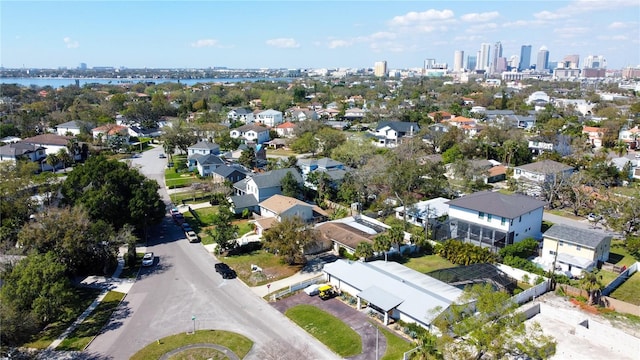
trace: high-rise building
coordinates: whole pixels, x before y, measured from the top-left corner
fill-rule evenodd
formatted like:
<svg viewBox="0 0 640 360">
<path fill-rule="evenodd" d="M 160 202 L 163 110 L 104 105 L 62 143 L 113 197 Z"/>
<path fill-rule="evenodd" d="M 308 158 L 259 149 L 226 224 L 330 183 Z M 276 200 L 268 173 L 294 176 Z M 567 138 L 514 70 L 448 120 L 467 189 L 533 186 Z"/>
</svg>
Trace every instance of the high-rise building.
<svg viewBox="0 0 640 360">
<path fill-rule="evenodd" d="M 500 41 L 499 41 L 495 43 L 494 48 L 493 56 L 491 62 L 491 73 L 498 73 L 502 71 L 504 71 L 504 69 L 499 69 L 501 61 L 503 49 Z"/>
<path fill-rule="evenodd" d="M 453 71 L 456 72 L 461 72 L 463 69 L 463 67 L 464 51 L 460 50 L 458 50 L 454 52 L 454 62 Z"/>
<path fill-rule="evenodd" d="M 521 71 L 525 70 L 530 68 L 531 49 L 531 45 L 521 45 L 520 61 L 518 66 L 518 70 Z"/>
<path fill-rule="evenodd" d="M 573 54 L 575 55 L 568 55 L 564 57 L 561 63 L 563 68 L 579 69 L 579 55 Z"/>
<path fill-rule="evenodd" d="M 479 70 L 489 70 L 490 56 L 490 46 L 492 46 L 488 43 L 482 43 L 481 46 L 478 56 L 476 69 Z"/>
<path fill-rule="evenodd" d="M 385 61 L 378 61 L 380 62 L 375 62 L 374 67 L 374 75 L 377 77 L 383 77 L 387 76 L 388 71 L 387 68 L 387 62 Z"/>
<path fill-rule="evenodd" d="M 436 61 L 437 60 L 429 58 L 431 59 L 425 59 L 424 64 L 424 69 L 433 69 L 435 64 L 436 64 Z"/>
<path fill-rule="evenodd" d="M 601 55 L 596 56 L 592 55 L 588 55 L 590 56 L 587 56 L 584 62 L 584 68 L 590 68 L 595 69 L 606 68 L 606 59 Z"/>
<path fill-rule="evenodd" d="M 509 58 L 508 63 L 508 65 L 510 69 L 517 69 L 519 64 L 519 56 L 517 55 L 513 55 Z"/>
<path fill-rule="evenodd" d="M 476 56 L 467 56 L 466 68 L 471 71 L 474 70 L 476 70 L 477 58 Z"/>
<path fill-rule="evenodd" d="M 536 67 L 536 71 L 541 72 L 547 72 L 549 68 L 549 52 L 545 46 L 542 46 L 539 50 L 537 56 Z"/>
</svg>

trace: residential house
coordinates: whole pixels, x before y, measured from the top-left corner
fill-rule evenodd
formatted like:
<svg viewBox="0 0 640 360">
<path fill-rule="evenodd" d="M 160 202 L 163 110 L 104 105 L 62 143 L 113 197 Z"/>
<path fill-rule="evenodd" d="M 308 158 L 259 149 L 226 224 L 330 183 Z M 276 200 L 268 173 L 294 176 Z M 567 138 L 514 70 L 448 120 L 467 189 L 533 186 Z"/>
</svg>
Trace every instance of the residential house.
<svg viewBox="0 0 640 360">
<path fill-rule="evenodd" d="M 545 152 L 553 152 L 554 148 L 554 144 L 543 139 L 539 137 L 535 137 L 528 140 L 528 147 L 532 154 L 536 155 L 536 156 L 541 154 Z"/>
<path fill-rule="evenodd" d="M 86 126 L 84 123 L 78 120 L 74 120 L 60 124 L 56 126 L 56 133 L 61 136 L 75 136 L 80 134 L 82 129 Z"/>
<path fill-rule="evenodd" d="M 46 150 L 43 146 L 20 142 L 15 143 L 11 143 L 0 147 L 0 161 L 8 161 L 15 162 L 19 160 L 23 160 L 40 163 L 42 161 L 46 158 Z"/>
<path fill-rule="evenodd" d="M 618 139 L 626 143 L 628 148 L 634 150 L 638 148 L 640 136 L 640 127 L 636 126 L 630 129 L 625 127 L 620 130 Z"/>
<path fill-rule="evenodd" d="M 574 168 L 565 164 L 551 160 L 545 160 L 514 167 L 513 177 L 517 182 L 520 192 L 532 196 L 540 196 L 551 186 L 572 175 Z"/>
<path fill-rule="evenodd" d="M 189 157 L 196 154 L 201 155 L 216 155 L 216 156 L 220 155 L 220 145 L 207 141 L 200 141 L 195 144 L 188 147 L 187 150 L 187 154 Z"/>
<path fill-rule="evenodd" d="M 235 183 L 244 179 L 251 174 L 243 168 L 238 166 L 220 165 L 213 170 L 211 174 L 214 180 L 214 181 L 222 183 L 225 182 Z"/>
<path fill-rule="evenodd" d="M 338 253 L 341 247 L 352 255 L 360 242 L 367 242 L 373 244 L 373 240 L 376 236 L 389 230 L 390 226 L 372 218 L 362 215 L 357 215 L 326 222 L 316 225 L 315 230 L 321 240 L 327 247 L 332 248 L 334 252 Z"/>
<path fill-rule="evenodd" d="M 264 111 L 258 112 L 255 121 L 260 123 L 268 127 L 274 127 L 279 124 L 283 122 L 283 116 L 282 112 L 273 109 L 269 109 Z M 267 141 L 269 140 L 264 140 Z"/>
<path fill-rule="evenodd" d="M 450 237 L 490 248 L 494 251 L 509 245 L 519 242 L 526 238 L 542 239 L 541 229 L 543 213 L 545 202 L 521 194 L 507 195 L 499 192 L 485 191 L 474 193 L 449 201 L 449 228 L 451 233 Z"/>
<path fill-rule="evenodd" d="M 499 182 L 506 180 L 506 167 L 496 160 L 476 159 L 468 161 L 468 167 L 470 168 L 471 178 L 472 181 L 482 180 L 486 184 Z M 445 176 L 450 179 L 456 179 L 455 165 L 454 167 L 451 163 L 445 165 L 446 170 Z"/>
<path fill-rule="evenodd" d="M 130 137 L 149 137 L 154 138 L 158 137 L 162 135 L 162 131 L 158 128 L 145 128 L 141 126 L 135 125 L 130 125 L 132 126 L 128 126 L 128 133 Z"/>
<path fill-rule="evenodd" d="M 435 320 L 442 314 L 450 311 L 450 307 L 457 304 L 462 294 L 463 290 L 395 262 L 379 261 L 368 262 L 352 261 L 341 259 L 324 266 L 323 270 L 326 275 L 328 282 L 341 291 L 348 293 L 357 298 L 356 308 L 360 309 L 364 300 L 372 312 L 382 315 L 384 325 L 388 325 L 391 319 L 408 323 L 415 323 L 430 330 Z"/>
<path fill-rule="evenodd" d="M 245 108 L 237 108 L 230 110 L 227 114 L 227 119 L 230 121 L 239 121 L 245 124 L 251 124 L 256 120 L 252 111 Z"/>
<path fill-rule="evenodd" d="M 245 143 L 254 143 L 261 144 L 270 140 L 269 130 L 267 127 L 254 124 L 247 124 L 231 130 L 230 134 L 231 138 L 239 139 Z"/>
<path fill-rule="evenodd" d="M 283 123 L 276 126 L 275 129 L 277 134 L 282 137 L 292 137 L 294 134 L 294 130 L 296 126 L 295 124 L 289 121 Z"/>
<path fill-rule="evenodd" d="M 446 111 L 437 111 L 435 112 L 428 113 L 428 117 L 435 122 L 438 123 L 442 121 L 446 121 L 454 118 L 456 116 Z"/>
<path fill-rule="evenodd" d="M 336 121 L 328 120 L 330 121 L 325 121 L 325 125 L 337 130 L 341 130 L 342 131 L 348 129 L 351 125 L 352 124 L 348 121 Z"/>
<path fill-rule="evenodd" d="M 377 146 L 382 147 L 397 147 L 405 138 L 410 139 L 421 130 L 417 122 L 386 121 L 380 121 L 375 131 L 375 136 L 377 139 Z"/>
<path fill-rule="evenodd" d="M 551 98 L 543 91 L 536 91 L 531 94 L 526 101 L 526 103 L 530 105 L 533 104 L 539 105 L 542 104 L 546 104 L 550 102 Z"/>
<path fill-rule="evenodd" d="M 438 197 L 428 200 L 419 202 L 408 206 L 405 212 L 405 206 L 396 207 L 394 210 L 397 218 L 398 219 L 404 220 L 411 224 L 422 227 L 429 225 L 434 225 L 437 223 L 437 219 L 448 216 L 449 207 L 448 203 L 449 199 Z"/>
<path fill-rule="evenodd" d="M 344 120 L 351 121 L 359 121 L 365 118 L 365 112 L 363 109 L 357 108 L 351 108 L 346 110 L 344 116 L 343 115 Z"/>
<path fill-rule="evenodd" d="M 316 205 L 306 203 L 297 199 L 282 195 L 276 194 L 259 203 L 261 219 L 256 222 L 256 233 L 261 236 L 264 230 L 268 230 L 275 222 L 269 221 L 260 223 L 260 220 L 264 219 L 275 218 L 278 223 L 284 218 L 288 218 L 297 217 L 306 223 L 322 221 L 327 218 L 328 214 Z"/>
<path fill-rule="evenodd" d="M 335 160 L 326 157 L 318 159 L 309 158 L 299 159 L 297 163 L 298 166 L 301 170 L 303 179 L 305 180 L 305 186 L 312 189 L 317 190 L 317 186 L 308 180 L 310 174 L 314 172 L 322 172 L 328 176 L 330 184 L 333 188 L 337 188 L 342 182 L 348 170 L 344 165 L 344 164 Z"/>
<path fill-rule="evenodd" d="M 301 187 L 303 183 L 302 177 L 296 168 L 287 168 L 285 169 L 280 169 L 258 174 L 252 177 L 248 177 L 233 184 L 235 195 L 229 198 L 233 211 L 237 214 L 241 213 L 245 208 L 255 212 L 259 211 L 258 204 L 270 197 L 282 193 L 282 179 L 290 172 Z"/>
<path fill-rule="evenodd" d="M 46 155 L 57 154 L 61 150 L 68 151 L 67 146 L 73 137 L 66 136 L 62 136 L 55 134 L 51 133 L 47 133 L 28 138 L 23 139 L 22 142 L 43 147 L 46 149 Z M 73 154 L 76 156 L 80 154 Z"/>
<path fill-rule="evenodd" d="M 583 116 L 588 116 L 593 114 L 593 109 L 596 104 L 587 101 L 583 99 L 553 99 L 552 102 L 556 108 L 566 108 L 571 107 L 577 111 Z"/>
<path fill-rule="evenodd" d="M 267 145 L 268 147 L 268 142 L 262 143 L 264 144 L 246 143 L 240 144 L 237 149 L 233 151 L 229 151 L 223 154 L 222 157 L 229 161 L 233 162 L 237 162 L 240 158 L 243 152 L 251 147 L 254 151 L 255 158 L 258 165 L 262 163 L 267 161 L 266 150 Z M 282 140 L 280 139 L 274 139 L 277 140 Z"/>
<path fill-rule="evenodd" d="M 550 269 L 555 262 L 556 270 L 568 273 L 574 276 L 581 276 L 583 271 L 590 271 L 609 258 L 612 236 L 600 231 L 574 227 L 562 224 L 555 224 L 543 234 L 542 259 L 542 263 L 547 265 Z"/>
<path fill-rule="evenodd" d="M 468 136 L 475 136 L 479 132 L 479 128 L 477 125 L 477 120 L 475 119 L 468 118 L 461 116 L 457 116 L 452 119 L 446 121 L 446 123 L 459 128 Z"/>
<path fill-rule="evenodd" d="M 197 169 L 200 176 L 204 177 L 213 175 L 213 171 L 220 166 L 224 165 L 224 161 L 218 156 L 209 154 L 205 155 L 199 154 L 196 154 L 189 156 L 188 161 L 190 170 Z"/>
<path fill-rule="evenodd" d="M 634 159 L 630 159 L 626 157 L 617 157 L 609 159 L 609 164 L 615 166 L 621 174 L 626 168 L 628 171 L 627 177 L 621 180 L 627 180 L 633 178 L 633 174 L 635 173 L 635 169 L 640 165 L 640 160 Z"/>
<path fill-rule="evenodd" d="M 319 116 L 317 112 L 312 110 L 306 109 L 296 108 L 298 109 L 293 109 L 290 114 L 290 117 L 295 121 L 313 121 L 318 120 Z"/>
<path fill-rule="evenodd" d="M 589 143 L 595 148 L 599 148 L 603 146 L 603 140 L 604 136 L 608 129 L 604 128 L 588 126 L 583 126 L 582 134 L 587 134 Z"/>
<path fill-rule="evenodd" d="M 22 140 L 20 137 L 10 136 L 5 136 L 7 137 L 0 138 L 0 143 L 7 144 L 20 142 Z"/>
<path fill-rule="evenodd" d="M 326 108 L 328 109 L 323 109 L 317 110 L 317 113 L 320 118 L 330 120 L 335 120 L 338 115 L 339 115 L 340 111 L 336 109 L 330 108 Z"/>
<path fill-rule="evenodd" d="M 93 138 L 99 140 L 103 142 L 107 142 L 111 138 L 117 136 L 123 137 L 125 143 L 129 143 L 129 138 L 128 129 L 126 126 L 114 124 L 108 124 L 94 128 L 91 130 Z"/>
</svg>

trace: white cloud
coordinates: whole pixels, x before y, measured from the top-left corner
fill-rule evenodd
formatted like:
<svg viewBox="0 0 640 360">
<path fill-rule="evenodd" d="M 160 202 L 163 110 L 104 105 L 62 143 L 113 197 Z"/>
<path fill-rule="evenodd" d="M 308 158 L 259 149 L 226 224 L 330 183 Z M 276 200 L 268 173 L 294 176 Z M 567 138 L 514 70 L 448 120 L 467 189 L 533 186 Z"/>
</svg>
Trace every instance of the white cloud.
<svg viewBox="0 0 640 360">
<path fill-rule="evenodd" d="M 496 30 L 499 26 L 495 23 L 487 23 L 485 24 L 480 24 L 469 27 L 469 28 L 465 31 L 469 33 L 473 33 Z"/>
<path fill-rule="evenodd" d="M 396 39 L 396 36 L 397 37 L 395 33 L 387 32 L 378 32 L 369 36 L 370 39 L 373 40 L 378 40 L 387 39 L 389 40 Z"/>
<path fill-rule="evenodd" d="M 390 21 L 390 26 L 411 26 L 427 22 L 442 20 L 446 20 L 450 19 L 454 17 L 453 11 L 447 9 L 440 11 L 433 9 L 422 12 L 410 12 L 404 15 L 396 16 Z"/>
<path fill-rule="evenodd" d="M 604 35 L 603 35 L 596 37 L 600 40 L 611 41 L 625 41 L 629 40 L 628 36 L 624 35 L 614 35 L 610 36 Z"/>
<path fill-rule="evenodd" d="M 300 46 L 301 45 L 292 38 L 277 38 L 275 39 L 270 39 L 266 41 L 266 44 L 274 47 L 281 48 L 299 48 Z"/>
<path fill-rule="evenodd" d="M 610 29 L 623 29 L 637 27 L 637 23 L 629 22 L 628 23 L 622 22 L 614 22 L 608 25 L 609 30 Z"/>
<path fill-rule="evenodd" d="M 344 40 L 331 40 L 328 45 L 328 48 L 333 49 L 345 47 L 349 47 L 353 45 L 353 42 Z"/>
<path fill-rule="evenodd" d="M 66 45 L 67 48 L 78 48 L 79 46 L 79 42 L 71 39 L 70 37 L 65 37 L 63 40 Z"/>
<path fill-rule="evenodd" d="M 584 34 L 588 32 L 588 28 L 584 27 L 565 27 L 563 28 L 559 28 L 554 30 L 554 32 L 558 34 L 558 36 L 562 37 L 567 38 L 578 36 Z"/>
<path fill-rule="evenodd" d="M 547 10 L 536 13 L 533 14 L 533 17 L 540 20 L 554 20 L 561 19 L 569 17 L 566 13 L 560 12 L 556 12 L 546 11 Z"/>
<path fill-rule="evenodd" d="M 472 13 L 466 14 L 461 16 L 461 20 L 467 22 L 483 22 L 492 20 L 498 17 L 499 17 L 499 13 L 496 11 L 492 11 L 494 12 L 476 13 Z"/>
<path fill-rule="evenodd" d="M 212 39 L 200 39 L 190 44 L 192 45 L 191 46 L 195 48 L 212 47 L 218 45 L 218 40 Z"/>
</svg>

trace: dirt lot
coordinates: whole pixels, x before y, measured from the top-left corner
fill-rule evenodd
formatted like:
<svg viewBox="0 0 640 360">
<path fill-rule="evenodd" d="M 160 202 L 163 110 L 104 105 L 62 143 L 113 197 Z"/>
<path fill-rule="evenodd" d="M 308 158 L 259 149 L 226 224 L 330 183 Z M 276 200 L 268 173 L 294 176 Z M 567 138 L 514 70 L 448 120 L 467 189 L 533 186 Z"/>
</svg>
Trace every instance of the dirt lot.
<svg viewBox="0 0 640 360">
<path fill-rule="evenodd" d="M 610 322 L 602 317 L 582 311 L 569 301 L 552 293 L 548 293 L 534 301 L 541 304 L 541 312 L 528 321 L 537 321 L 542 327 L 545 334 L 553 336 L 558 343 L 556 355 L 551 358 L 556 360 L 573 359 L 600 359 L 633 360 L 640 359 L 640 339 L 621 329 L 611 326 Z"/>
</svg>

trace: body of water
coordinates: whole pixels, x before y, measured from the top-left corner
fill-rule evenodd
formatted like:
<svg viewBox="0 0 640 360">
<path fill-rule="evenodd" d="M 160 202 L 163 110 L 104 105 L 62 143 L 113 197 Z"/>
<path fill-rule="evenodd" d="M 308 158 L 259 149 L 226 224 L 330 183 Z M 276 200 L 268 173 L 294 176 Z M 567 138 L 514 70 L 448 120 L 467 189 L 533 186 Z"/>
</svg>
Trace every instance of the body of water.
<svg viewBox="0 0 640 360">
<path fill-rule="evenodd" d="M 87 84 L 109 84 L 113 85 L 134 84 L 142 82 L 151 82 L 156 84 L 170 82 L 188 85 L 193 85 L 199 83 L 227 83 L 248 82 L 265 81 L 269 82 L 276 81 L 283 81 L 290 82 L 292 78 L 214 78 L 192 79 L 177 79 L 163 78 L 151 79 L 123 78 L 43 78 L 35 77 L 33 78 L 0 78 L 0 84 L 16 84 L 27 87 L 34 86 L 39 87 L 50 86 L 53 88 L 57 88 L 75 85 L 77 84 L 81 87 Z"/>
</svg>

